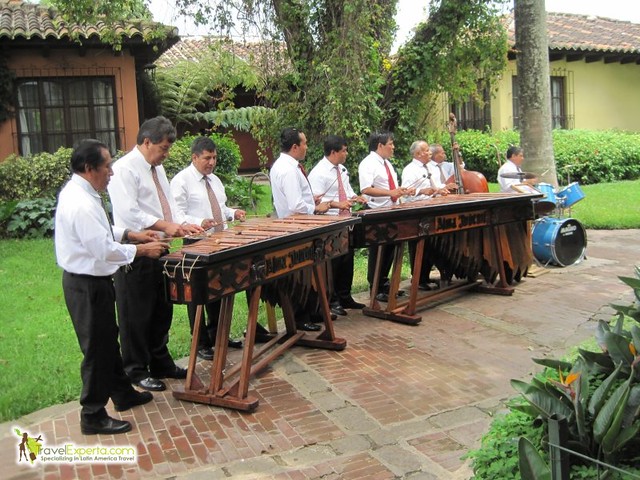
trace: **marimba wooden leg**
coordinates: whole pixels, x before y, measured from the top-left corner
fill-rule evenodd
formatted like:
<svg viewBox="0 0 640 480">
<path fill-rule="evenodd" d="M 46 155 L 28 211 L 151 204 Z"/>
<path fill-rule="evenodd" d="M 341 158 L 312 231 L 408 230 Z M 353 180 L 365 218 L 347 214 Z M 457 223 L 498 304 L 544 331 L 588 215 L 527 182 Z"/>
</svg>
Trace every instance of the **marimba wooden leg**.
<svg viewBox="0 0 640 480">
<path fill-rule="evenodd" d="M 512 295 L 515 289 L 506 282 L 505 261 L 505 253 L 503 250 L 503 242 L 509 240 L 502 238 L 500 226 L 496 225 L 490 231 L 492 238 L 491 242 L 495 250 L 495 257 L 497 261 L 497 265 L 499 278 L 499 285 L 491 286 L 482 285 L 478 287 L 478 291 L 484 293 L 488 293 L 502 295 Z"/>
<path fill-rule="evenodd" d="M 197 355 L 200 332 L 200 327 L 204 319 L 204 305 L 197 305 L 196 310 L 195 319 L 190 350 L 187 375 L 184 388 L 188 390 L 193 389 L 200 389 L 204 386 L 195 373 L 195 369 L 197 361 Z"/>
<path fill-rule="evenodd" d="M 373 283 L 371 286 L 370 297 L 370 309 L 376 310 L 380 308 L 376 297 L 379 289 L 380 275 L 383 256 L 385 246 L 386 245 L 382 244 L 377 247 L 377 252 Z"/>
<path fill-rule="evenodd" d="M 404 242 L 399 242 L 394 245 L 394 254 L 388 296 L 387 311 L 393 311 L 396 307 L 397 301 L 396 299 L 400 284 L 403 259 L 404 249 Z"/>
<path fill-rule="evenodd" d="M 333 322 L 331 318 L 330 306 L 327 297 L 327 291 L 324 279 L 326 278 L 326 263 L 322 263 L 313 266 L 313 274 L 317 287 L 317 291 L 320 302 L 320 308 L 324 321 L 325 329 L 315 338 L 309 338 L 311 333 L 307 333 L 296 342 L 296 345 L 338 350 L 343 350 L 346 346 L 346 339 L 335 337 Z"/>
<path fill-rule="evenodd" d="M 416 248 L 412 270 L 411 288 L 410 288 L 408 305 L 404 308 L 404 313 L 411 315 L 415 314 L 418 288 L 422 268 L 425 245 L 425 238 L 421 237 L 416 243 Z"/>
</svg>

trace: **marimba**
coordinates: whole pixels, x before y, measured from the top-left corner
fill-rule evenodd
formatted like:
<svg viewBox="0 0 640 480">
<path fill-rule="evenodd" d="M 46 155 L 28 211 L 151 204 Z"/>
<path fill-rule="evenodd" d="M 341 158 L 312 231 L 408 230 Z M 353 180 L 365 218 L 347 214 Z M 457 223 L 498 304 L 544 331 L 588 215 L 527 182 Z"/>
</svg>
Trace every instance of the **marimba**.
<svg viewBox="0 0 640 480">
<path fill-rule="evenodd" d="M 375 298 L 378 291 L 380 278 L 380 264 L 377 265 L 370 303 L 363 311 L 366 315 L 416 325 L 422 318 L 416 314 L 416 307 L 439 301 L 460 291 L 474 288 L 489 293 L 508 295 L 513 293 L 512 283 L 525 274 L 532 261 L 530 230 L 528 221 L 534 218 L 533 200 L 543 195 L 539 194 L 478 193 L 461 195 L 456 194 L 381 208 L 356 212 L 363 222 L 355 226 L 352 233 L 352 247 L 377 246 L 380 260 L 384 245 L 395 244 L 394 260 L 390 280 L 389 301 L 386 308 L 382 308 Z M 410 292 L 407 302 L 397 302 L 396 297 L 400 282 L 404 241 L 417 241 Z M 444 276 L 440 289 L 418 298 L 418 285 L 424 253 Z M 477 279 L 480 274 L 486 280 L 484 285 Z M 462 282 L 450 282 L 455 275 Z"/>
<path fill-rule="evenodd" d="M 326 283 L 326 262 L 349 251 L 349 228 L 360 222 L 360 218 L 331 216 L 297 215 L 282 219 L 254 218 L 203 239 L 161 258 L 164 268 L 166 292 L 171 302 L 178 303 L 194 302 L 198 305 L 185 386 L 174 391 L 174 398 L 248 411 L 257 408 L 258 400 L 248 392 L 249 378 L 293 345 L 298 345 L 339 350 L 345 349 L 346 341 L 335 336 L 327 300 Z M 202 305 L 215 300 L 222 300 L 209 386 L 205 386 L 195 374 L 199 328 L 203 311 Z M 227 341 L 231 326 L 234 293 L 249 290 L 249 307 L 245 340 L 241 362 L 227 369 Z M 307 332 L 296 331 L 292 298 L 299 300 L 307 295 L 313 281 L 316 286 L 324 319 L 324 330 L 313 339 Z M 286 327 L 284 332 L 275 335 L 259 349 L 254 349 L 259 303 L 261 297 L 281 306 Z"/>
</svg>

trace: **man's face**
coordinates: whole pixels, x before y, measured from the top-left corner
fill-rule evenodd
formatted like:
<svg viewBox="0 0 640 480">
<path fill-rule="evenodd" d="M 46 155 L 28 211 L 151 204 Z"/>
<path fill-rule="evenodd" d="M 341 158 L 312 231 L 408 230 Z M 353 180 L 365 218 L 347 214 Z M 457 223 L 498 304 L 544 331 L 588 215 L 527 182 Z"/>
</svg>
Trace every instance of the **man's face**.
<svg viewBox="0 0 640 480">
<path fill-rule="evenodd" d="M 307 146 L 307 140 L 305 134 L 299 131 L 300 139 L 299 145 L 293 145 L 289 153 L 292 157 L 299 161 L 304 160 L 306 156 Z"/>
<path fill-rule="evenodd" d="M 347 146 L 343 146 L 341 150 L 335 152 L 335 155 L 338 160 L 338 164 L 344 164 L 346 160 L 348 152 Z"/>
<path fill-rule="evenodd" d="M 88 180 L 95 190 L 101 192 L 106 191 L 110 178 L 113 174 L 112 165 L 112 157 L 107 149 L 101 148 L 103 162 L 95 169 L 90 169 L 86 172 L 88 176 L 87 180 Z"/>
<path fill-rule="evenodd" d="M 204 175 L 208 175 L 212 173 L 216 166 L 217 160 L 217 151 L 204 150 L 199 154 L 192 154 L 192 162 L 195 167 L 200 174 Z"/>
<path fill-rule="evenodd" d="M 378 146 L 377 152 L 381 157 L 385 159 L 389 159 L 393 157 L 394 149 L 395 148 L 394 143 L 392 139 L 389 139 L 385 144 L 379 143 Z"/>
<path fill-rule="evenodd" d="M 512 155 L 510 160 L 515 164 L 519 166 L 521 166 L 523 162 L 524 158 L 523 152 L 520 152 L 520 153 Z"/>
<path fill-rule="evenodd" d="M 168 156 L 172 143 L 166 138 L 159 143 L 156 144 L 152 143 L 150 139 L 145 138 L 140 150 L 141 150 L 147 162 L 153 166 L 160 166 Z"/>
<path fill-rule="evenodd" d="M 432 159 L 437 163 L 441 163 L 446 160 L 446 155 L 444 149 L 440 147 L 441 148 L 438 148 L 434 155 Z"/>
<path fill-rule="evenodd" d="M 431 157 L 431 153 L 428 144 L 421 144 L 421 145 L 418 149 L 415 154 L 415 158 L 424 164 L 428 163 L 430 161 Z"/>
</svg>

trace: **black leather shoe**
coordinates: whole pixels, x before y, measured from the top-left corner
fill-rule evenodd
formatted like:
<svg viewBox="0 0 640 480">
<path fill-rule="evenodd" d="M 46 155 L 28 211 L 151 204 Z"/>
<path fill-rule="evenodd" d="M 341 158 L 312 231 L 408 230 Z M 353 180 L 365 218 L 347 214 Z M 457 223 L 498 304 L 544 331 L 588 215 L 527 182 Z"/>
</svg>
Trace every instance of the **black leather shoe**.
<svg viewBox="0 0 640 480">
<path fill-rule="evenodd" d="M 152 377 L 148 377 L 131 383 L 145 390 L 152 391 L 162 391 L 166 390 L 166 385 L 160 380 Z"/>
<path fill-rule="evenodd" d="M 406 295 L 406 291 L 404 290 L 399 289 L 396 294 L 396 298 L 399 297 L 405 296 Z"/>
<path fill-rule="evenodd" d="M 340 305 L 332 305 L 330 309 L 331 313 L 337 315 L 345 316 L 347 315 L 347 311 Z"/>
<path fill-rule="evenodd" d="M 243 348 L 243 344 L 242 341 L 229 339 L 228 342 L 228 347 L 232 348 L 239 349 Z"/>
<path fill-rule="evenodd" d="M 323 328 L 320 325 L 309 322 L 307 323 L 297 324 L 297 329 L 307 331 L 319 331 Z"/>
<path fill-rule="evenodd" d="M 388 294 L 384 293 L 378 293 L 375 298 L 379 301 L 382 302 L 388 302 L 389 299 Z"/>
<path fill-rule="evenodd" d="M 81 420 L 81 431 L 83 435 L 106 434 L 119 434 L 128 432 L 132 430 L 132 426 L 130 422 L 116 419 L 108 417 L 93 421 Z"/>
<path fill-rule="evenodd" d="M 134 407 L 148 403 L 153 400 L 153 396 L 149 391 L 141 392 L 135 391 L 123 401 L 116 403 L 114 400 L 114 406 L 115 410 L 119 412 L 128 410 Z"/>
<path fill-rule="evenodd" d="M 206 348 L 202 348 L 197 351 L 197 356 L 202 359 L 205 360 L 210 361 L 213 359 L 214 353 L 212 348 L 210 347 L 204 347 Z"/>
<path fill-rule="evenodd" d="M 345 309 L 361 309 L 365 307 L 366 305 L 362 303 L 356 302 L 353 298 L 349 298 L 351 299 L 344 300 L 340 302 L 342 308 Z"/>
<path fill-rule="evenodd" d="M 313 313 L 309 315 L 310 321 L 313 323 L 324 323 L 324 318 L 322 314 L 318 312 L 319 313 Z M 334 313 L 330 313 L 330 319 L 332 320 L 336 320 L 338 316 Z M 306 322 L 298 322 L 298 324 L 303 323 L 308 323 Z"/>
<path fill-rule="evenodd" d="M 428 291 L 432 289 L 431 288 L 428 283 L 419 283 L 418 288 L 420 290 Z"/>
</svg>

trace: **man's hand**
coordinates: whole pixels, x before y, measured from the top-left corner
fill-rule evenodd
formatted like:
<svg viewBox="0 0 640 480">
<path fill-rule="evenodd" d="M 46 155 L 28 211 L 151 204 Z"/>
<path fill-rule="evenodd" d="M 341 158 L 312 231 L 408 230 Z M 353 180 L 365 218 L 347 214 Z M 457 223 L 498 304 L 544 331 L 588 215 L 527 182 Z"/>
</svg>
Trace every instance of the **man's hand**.
<svg viewBox="0 0 640 480">
<path fill-rule="evenodd" d="M 315 195 L 314 198 L 315 205 L 319 205 L 323 196 L 322 194 L 317 194 L 319 195 Z"/>
<path fill-rule="evenodd" d="M 314 213 L 319 214 L 320 214 L 324 213 L 328 211 L 330 207 L 330 203 L 328 202 L 320 202 L 315 208 Z"/>
<path fill-rule="evenodd" d="M 145 243 L 136 245 L 136 257 L 140 256 L 144 256 L 156 259 L 165 254 L 168 253 L 169 247 L 169 243 L 156 241 Z"/>
<path fill-rule="evenodd" d="M 333 208 L 337 208 L 341 210 L 348 210 L 352 207 L 353 203 L 353 201 L 349 200 L 345 200 L 341 202 L 332 201 L 334 202 L 329 202 L 329 205 L 333 204 Z"/>
<path fill-rule="evenodd" d="M 184 231 L 186 235 L 192 235 L 199 234 L 204 232 L 204 230 L 202 227 L 195 224 L 191 224 L 184 222 L 181 226 L 182 230 Z"/>
<path fill-rule="evenodd" d="M 150 230 L 146 230 L 139 232 L 129 231 L 127 236 L 129 243 L 136 243 L 140 244 L 147 243 L 159 240 L 160 236 L 159 232 L 154 231 Z"/>
<path fill-rule="evenodd" d="M 234 214 L 234 218 L 235 220 L 244 221 L 246 218 L 246 212 L 243 210 L 237 209 Z"/>
</svg>

